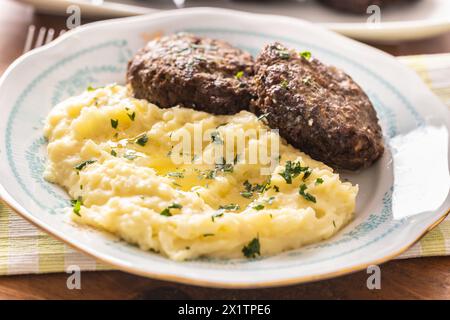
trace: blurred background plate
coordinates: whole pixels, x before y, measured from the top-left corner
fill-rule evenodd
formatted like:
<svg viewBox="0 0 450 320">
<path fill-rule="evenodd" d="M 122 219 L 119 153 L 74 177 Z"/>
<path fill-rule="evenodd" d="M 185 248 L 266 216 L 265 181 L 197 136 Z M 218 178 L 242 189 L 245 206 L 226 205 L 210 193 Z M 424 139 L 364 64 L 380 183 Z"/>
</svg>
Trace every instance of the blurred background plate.
<svg viewBox="0 0 450 320">
<path fill-rule="evenodd" d="M 354 38 L 367 41 L 388 42 L 421 39 L 438 35 L 450 31 L 450 0 L 419 0 L 392 5 L 381 9 L 381 23 L 368 23 L 371 13 L 355 14 L 334 10 L 323 5 L 316 0 L 290 0 L 274 1 L 266 0 L 262 1 L 240 0 L 117 0 L 110 1 L 98 0 L 19 0 L 19 1 L 31 4 L 39 11 L 48 13 L 65 14 L 68 6 L 74 4 L 80 6 L 82 15 L 86 17 L 118 17 L 145 14 L 161 10 L 174 9 L 178 6 L 191 7 L 217 7 L 241 10 L 249 12 L 284 15 L 303 19 L 323 25 L 330 29 Z"/>
</svg>

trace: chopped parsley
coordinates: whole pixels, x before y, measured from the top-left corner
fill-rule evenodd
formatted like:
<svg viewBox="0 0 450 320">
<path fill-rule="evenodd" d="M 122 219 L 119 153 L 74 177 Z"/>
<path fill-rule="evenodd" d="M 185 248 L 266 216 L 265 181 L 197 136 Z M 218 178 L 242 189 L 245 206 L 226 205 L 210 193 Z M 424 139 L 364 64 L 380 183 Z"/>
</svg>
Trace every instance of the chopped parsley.
<svg viewBox="0 0 450 320">
<path fill-rule="evenodd" d="M 266 117 L 271 113 L 269 112 L 270 113 L 265 113 L 257 117 L 257 120 L 263 120 L 264 118 L 268 118 Z"/>
<path fill-rule="evenodd" d="M 242 252 L 246 258 L 254 258 L 258 255 L 260 255 L 260 245 L 259 238 L 254 238 L 254 239 L 250 241 L 247 245 L 243 247 Z"/>
<path fill-rule="evenodd" d="M 275 191 L 275 192 L 279 192 L 280 191 L 278 186 L 276 185 L 273 186 L 273 187 Z"/>
<path fill-rule="evenodd" d="M 255 206 L 252 208 L 258 211 L 264 209 L 265 206 L 261 204 L 259 204 Z"/>
<path fill-rule="evenodd" d="M 216 171 L 214 170 L 211 170 L 207 171 L 204 175 L 206 179 L 214 179 L 216 175 Z"/>
<path fill-rule="evenodd" d="M 265 192 L 266 190 L 270 189 L 270 180 L 268 180 L 261 184 L 257 184 L 253 185 L 247 180 L 243 183 L 245 190 L 241 192 L 240 191 L 240 195 L 246 198 L 250 198 L 252 197 L 254 192 L 261 193 Z"/>
<path fill-rule="evenodd" d="M 86 90 L 90 92 L 91 91 L 93 91 L 97 89 L 95 88 L 90 85 L 89 85 Z"/>
<path fill-rule="evenodd" d="M 302 180 L 304 181 L 311 175 L 312 171 L 309 167 L 304 173 Z"/>
<path fill-rule="evenodd" d="M 233 171 L 233 164 L 229 163 L 226 163 L 226 161 L 224 157 L 222 157 L 222 162 L 220 163 L 216 163 L 215 165 L 215 169 L 220 171 L 232 173 Z"/>
<path fill-rule="evenodd" d="M 85 161 L 81 163 L 74 167 L 77 171 L 80 171 L 88 165 L 96 162 L 96 160 L 88 160 L 86 161 Z"/>
<path fill-rule="evenodd" d="M 214 235 L 213 233 L 206 233 L 202 235 L 204 236 L 203 237 L 215 236 Z"/>
<path fill-rule="evenodd" d="M 217 213 L 212 215 L 211 218 L 212 222 L 215 222 L 215 218 L 218 218 L 223 216 L 224 215 L 222 211 L 221 213 Z"/>
<path fill-rule="evenodd" d="M 71 204 L 73 208 L 73 212 L 77 215 L 81 217 L 80 212 L 82 203 L 82 199 L 81 197 L 77 197 L 79 198 L 75 200 L 71 200 Z"/>
<path fill-rule="evenodd" d="M 281 88 L 286 89 L 288 89 L 289 82 L 286 80 L 282 80 L 280 84 Z"/>
<path fill-rule="evenodd" d="M 117 153 L 113 148 L 110 153 L 112 156 L 117 157 Z"/>
<path fill-rule="evenodd" d="M 130 113 L 132 114 L 128 113 L 127 114 L 131 121 L 134 121 L 135 119 L 136 113 L 134 112 Z"/>
<path fill-rule="evenodd" d="M 170 210 L 173 209 L 181 209 L 182 207 L 182 205 L 175 203 L 173 203 L 173 204 L 169 206 L 159 213 L 164 216 L 172 216 L 172 214 Z"/>
<path fill-rule="evenodd" d="M 305 192 L 307 188 L 308 187 L 304 184 L 301 184 L 299 188 L 299 194 L 303 196 L 307 201 L 312 201 L 310 202 L 316 203 L 316 198 L 314 196 L 309 193 Z"/>
<path fill-rule="evenodd" d="M 182 178 L 184 178 L 184 173 L 182 172 L 169 172 L 167 175 L 171 177 Z"/>
<path fill-rule="evenodd" d="M 243 77 L 244 73 L 243 71 L 240 71 L 236 73 L 235 78 L 237 79 L 241 79 Z"/>
<path fill-rule="evenodd" d="M 310 60 L 312 55 L 311 56 L 311 52 L 309 51 L 302 51 L 304 52 L 299 52 L 299 56 L 300 56 L 306 59 L 306 60 Z"/>
<path fill-rule="evenodd" d="M 116 129 L 118 127 L 119 121 L 118 119 L 110 119 L 112 128 Z"/>
<path fill-rule="evenodd" d="M 253 195 L 254 194 L 250 191 L 244 191 L 240 192 L 240 195 L 245 198 L 251 198 Z"/>
<path fill-rule="evenodd" d="M 239 208 L 241 207 L 237 204 L 236 204 L 230 203 L 232 204 L 223 205 L 219 206 L 219 209 L 234 211 L 241 209 Z"/>
<path fill-rule="evenodd" d="M 321 184 L 325 181 L 321 178 L 317 178 L 315 182 L 316 186 L 317 185 Z"/>
<path fill-rule="evenodd" d="M 287 184 L 292 184 L 292 179 L 293 179 L 303 172 L 307 172 L 309 169 L 309 167 L 303 167 L 300 162 L 297 162 L 287 161 L 285 166 L 285 170 L 283 172 L 279 173 L 285 180 Z M 310 172 L 308 175 L 309 176 Z"/>
<path fill-rule="evenodd" d="M 135 142 L 139 145 L 141 146 L 145 146 L 148 141 L 148 137 L 147 134 L 143 134 L 137 138 Z"/>
</svg>

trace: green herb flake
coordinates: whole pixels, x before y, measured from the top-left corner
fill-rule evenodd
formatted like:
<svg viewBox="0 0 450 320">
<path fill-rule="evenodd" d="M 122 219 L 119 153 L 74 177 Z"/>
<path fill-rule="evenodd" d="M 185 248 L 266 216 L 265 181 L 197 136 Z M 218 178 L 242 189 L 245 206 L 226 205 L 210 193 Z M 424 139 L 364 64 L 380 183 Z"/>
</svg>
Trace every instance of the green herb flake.
<svg viewBox="0 0 450 320">
<path fill-rule="evenodd" d="M 144 147 L 148 141 L 148 136 L 145 134 L 143 134 L 137 138 L 135 142 L 139 145 Z"/>
<path fill-rule="evenodd" d="M 283 172 L 279 173 L 279 175 L 283 177 L 287 184 L 292 184 L 292 180 L 296 177 L 301 173 L 303 172 L 307 172 L 309 169 L 309 167 L 303 167 L 300 162 L 297 162 L 287 161 Z"/>
<path fill-rule="evenodd" d="M 180 172 L 169 172 L 167 175 L 171 177 L 182 178 L 184 178 L 184 173 Z"/>
<path fill-rule="evenodd" d="M 86 161 L 85 161 L 81 163 L 74 167 L 77 171 L 80 171 L 88 165 L 96 162 L 96 160 L 88 160 Z"/>
<path fill-rule="evenodd" d="M 325 181 L 321 178 L 317 178 L 315 182 L 316 185 L 319 185 L 323 183 Z"/>
<path fill-rule="evenodd" d="M 259 238 L 254 238 L 254 239 L 250 241 L 247 245 L 243 247 L 242 252 L 246 258 L 254 258 L 258 255 L 260 255 L 260 243 Z"/>
<path fill-rule="evenodd" d="M 266 118 L 267 118 L 267 116 L 271 113 L 269 112 L 267 113 L 265 113 L 257 117 L 257 120 L 262 120 Z"/>
<path fill-rule="evenodd" d="M 265 206 L 261 204 L 257 204 L 259 205 L 253 206 L 253 210 L 254 209 L 258 211 L 261 210 L 265 208 Z"/>
<path fill-rule="evenodd" d="M 136 113 L 134 112 L 130 113 L 132 114 L 128 113 L 127 114 L 131 121 L 134 121 L 135 119 Z"/>
<path fill-rule="evenodd" d="M 281 88 L 286 89 L 288 89 L 289 82 L 286 80 L 282 80 L 280 84 Z"/>
<path fill-rule="evenodd" d="M 240 206 L 236 204 L 232 204 L 234 203 L 230 204 L 224 205 L 219 206 L 219 209 L 234 211 L 239 210 L 240 208 Z"/>
<path fill-rule="evenodd" d="M 307 186 L 305 184 L 301 184 L 299 188 L 299 194 L 303 196 L 307 201 L 312 201 L 310 202 L 316 203 L 316 198 L 312 195 L 306 192 Z"/>
<path fill-rule="evenodd" d="M 86 90 L 89 92 L 96 90 L 96 88 L 95 88 L 90 85 L 89 85 Z"/>
<path fill-rule="evenodd" d="M 240 79 L 243 77 L 244 73 L 243 71 L 240 71 L 236 73 L 235 78 L 239 80 Z"/>
<path fill-rule="evenodd" d="M 117 153 L 113 148 L 110 153 L 112 156 L 117 157 Z"/>
<path fill-rule="evenodd" d="M 77 197 L 79 198 L 75 200 L 71 200 L 71 204 L 73 208 L 73 212 L 77 215 L 81 217 L 80 212 L 82 203 L 82 199 L 81 197 Z"/>
<path fill-rule="evenodd" d="M 232 173 L 234 169 L 233 168 L 233 164 L 229 163 L 226 163 L 225 157 L 224 159 L 222 156 L 222 162 L 220 163 L 216 163 L 215 165 L 215 169 L 223 172 L 227 172 Z"/>
<path fill-rule="evenodd" d="M 240 195 L 245 198 L 247 198 L 247 199 L 252 197 L 253 195 L 254 194 L 250 191 L 244 191 L 240 192 Z"/>
<path fill-rule="evenodd" d="M 310 60 L 312 55 L 311 56 L 311 52 L 309 51 L 302 51 L 304 52 L 299 52 L 299 56 L 300 56 L 306 59 L 306 60 Z"/>
<path fill-rule="evenodd" d="M 118 127 L 119 121 L 118 119 L 110 119 L 112 128 L 116 129 Z"/>
<path fill-rule="evenodd" d="M 223 216 L 224 215 L 222 211 L 221 213 L 217 213 L 212 215 L 211 218 L 212 222 L 215 222 L 215 218 L 218 218 Z"/>
<path fill-rule="evenodd" d="M 210 233 L 205 233 L 204 235 L 203 233 L 203 237 L 208 237 L 213 236 L 216 234 Z"/>
<path fill-rule="evenodd" d="M 276 185 L 273 186 L 273 187 L 275 191 L 275 192 L 279 192 L 280 191 L 278 186 Z"/>
<path fill-rule="evenodd" d="M 173 203 L 162 211 L 160 213 L 161 215 L 166 216 L 172 216 L 172 214 L 170 210 L 173 209 L 181 209 L 182 207 L 182 205 L 175 203 Z"/>
</svg>

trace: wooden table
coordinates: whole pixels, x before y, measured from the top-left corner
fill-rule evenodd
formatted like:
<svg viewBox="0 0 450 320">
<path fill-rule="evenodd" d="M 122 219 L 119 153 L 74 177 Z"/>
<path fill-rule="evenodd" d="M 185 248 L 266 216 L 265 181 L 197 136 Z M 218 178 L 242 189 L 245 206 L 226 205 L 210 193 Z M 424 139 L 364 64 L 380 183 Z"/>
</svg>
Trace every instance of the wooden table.
<svg viewBox="0 0 450 320">
<path fill-rule="evenodd" d="M 381 265 L 381 290 L 368 290 L 366 286 L 367 275 L 365 271 L 329 280 L 287 287 L 252 290 L 235 290 L 213 289 L 182 285 L 148 279 L 117 271 L 88 272 L 82 273 L 82 290 L 68 290 L 66 286 L 67 274 L 53 274 L 10 276 L 0 277 L 0 299 L 77 299 L 81 298 L 92 299 L 155 299 L 159 298 L 174 299 L 335 299 L 450 299 L 450 257 L 435 257 L 392 261 Z M 25 41 L 26 31 L 29 25 L 52 27 L 59 31 L 65 24 L 65 18 L 34 14 L 33 8 L 8 0 L 3 0 L 0 6 L 0 73 L 16 58 L 21 55 Z M 434 38 L 420 41 L 387 45 L 374 45 L 379 48 L 395 55 L 420 54 L 450 52 L 450 33 Z"/>
</svg>

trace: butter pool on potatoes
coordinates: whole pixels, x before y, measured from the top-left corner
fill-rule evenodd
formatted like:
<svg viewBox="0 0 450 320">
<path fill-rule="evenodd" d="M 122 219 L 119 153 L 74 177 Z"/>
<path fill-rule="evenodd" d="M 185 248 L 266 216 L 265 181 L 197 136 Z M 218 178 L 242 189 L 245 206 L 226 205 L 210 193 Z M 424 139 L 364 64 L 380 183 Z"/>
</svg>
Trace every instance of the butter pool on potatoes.
<svg viewBox="0 0 450 320">
<path fill-rule="evenodd" d="M 217 131 L 220 137 L 240 129 L 267 129 L 264 123 L 251 113 L 244 111 L 232 116 L 218 116 L 181 107 L 162 109 L 144 100 L 135 100 L 125 86 L 112 85 L 102 88 L 90 89 L 78 96 L 67 99 L 54 107 L 47 119 L 44 133 L 48 140 L 48 160 L 44 178 L 65 188 L 73 199 L 78 199 L 80 208 L 71 214 L 75 221 L 108 231 L 145 250 L 157 251 L 175 260 L 191 259 L 203 256 L 225 258 L 274 254 L 331 237 L 350 220 L 354 211 L 358 187 L 339 180 L 339 176 L 328 167 L 280 140 L 280 161 L 269 176 L 261 175 L 262 163 L 251 164 L 236 160 L 225 169 L 194 159 L 211 156 L 212 147 L 218 141 L 201 141 L 201 155 L 196 155 L 191 163 L 176 164 L 170 156 L 173 147 L 172 134 L 184 130 L 191 131 L 195 125 Z M 310 175 L 305 177 L 304 172 L 293 177 L 290 185 L 282 175 L 286 170 L 287 161 L 309 168 Z M 262 144 L 262 136 L 247 139 L 241 154 L 248 156 L 249 146 Z M 269 139 L 279 139 L 277 134 L 270 133 Z M 247 255 L 252 246 L 254 251 Z"/>
</svg>

